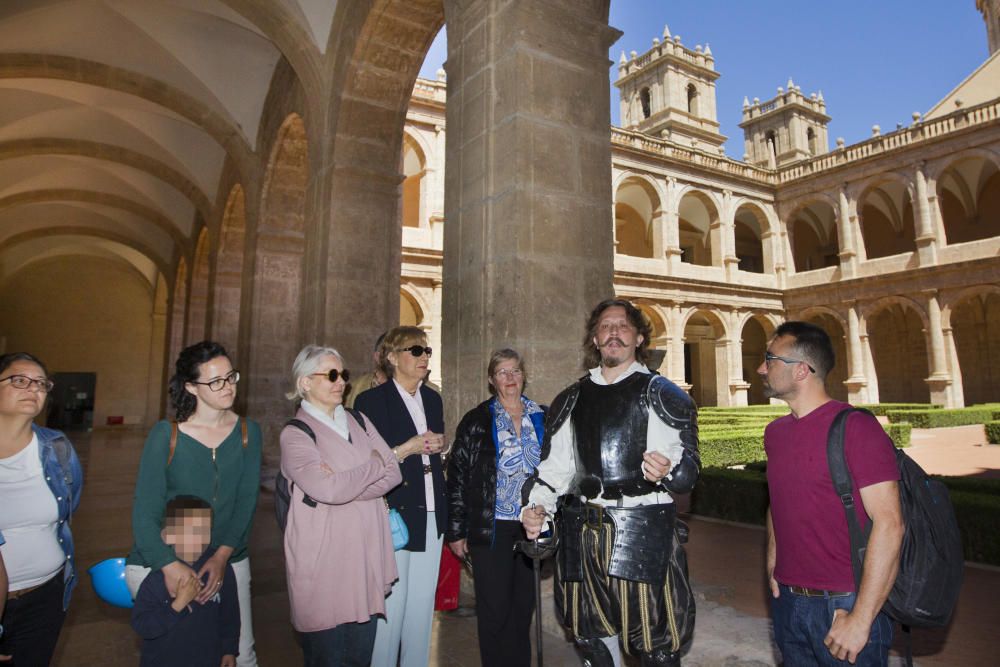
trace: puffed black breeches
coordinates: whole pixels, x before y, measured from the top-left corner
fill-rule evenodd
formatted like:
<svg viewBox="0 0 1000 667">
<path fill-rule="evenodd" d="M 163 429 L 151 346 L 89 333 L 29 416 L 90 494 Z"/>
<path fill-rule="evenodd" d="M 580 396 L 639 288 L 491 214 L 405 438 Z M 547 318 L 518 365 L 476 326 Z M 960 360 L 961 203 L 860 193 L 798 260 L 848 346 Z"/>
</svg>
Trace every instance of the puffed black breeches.
<svg viewBox="0 0 1000 667">
<path fill-rule="evenodd" d="M 663 583 L 633 581 L 610 575 L 616 530 L 615 524 L 609 520 L 597 522 L 584 520 L 573 525 L 573 521 L 564 522 L 564 530 L 579 531 L 579 564 L 583 572 L 572 565 L 567 566 L 566 558 L 556 558 L 555 603 L 560 622 L 578 638 L 587 639 L 620 635 L 626 654 L 647 653 L 659 648 L 678 652 L 692 637 L 695 615 L 695 604 L 688 577 L 686 556 L 679 536 L 671 525 L 672 539 L 664 546 L 671 551 L 663 566 L 666 572 L 657 578 Z M 578 578 L 582 581 L 566 581 L 565 572 L 570 571 L 570 579 Z M 562 538 L 572 544 L 572 538 L 564 532 Z"/>
</svg>

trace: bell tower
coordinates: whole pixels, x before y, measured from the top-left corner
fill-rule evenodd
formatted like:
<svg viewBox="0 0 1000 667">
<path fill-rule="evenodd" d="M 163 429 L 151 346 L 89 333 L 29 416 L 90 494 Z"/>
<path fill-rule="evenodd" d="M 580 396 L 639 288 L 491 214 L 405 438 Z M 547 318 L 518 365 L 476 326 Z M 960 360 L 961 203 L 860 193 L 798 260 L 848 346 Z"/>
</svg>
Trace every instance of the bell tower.
<svg viewBox="0 0 1000 667">
<path fill-rule="evenodd" d="M 829 149 L 827 125 L 831 118 L 825 114 L 825 102 L 821 92 L 805 97 L 790 77 L 786 88 L 778 87 L 777 94 L 773 99 L 761 102 L 755 97 L 752 103 L 745 98 L 743 104 L 743 119 L 739 126 L 745 131 L 745 160 L 757 166 L 775 168 L 800 160 L 827 153 Z"/>
<path fill-rule="evenodd" d="M 714 60 L 710 47 L 699 45 L 692 49 L 682 45 L 680 35 L 672 35 L 665 25 L 662 41 L 654 37 L 652 48 L 640 56 L 633 51 L 628 58 L 623 51 L 619 64 L 619 77 L 615 84 L 620 92 L 620 121 L 623 128 L 657 136 L 690 147 L 719 151 L 727 138 L 719 132 L 716 110 L 715 81 L 721 76 L 714 68 Z"/>
<path fill-rule="evenodd" d="M 996 53 L 1000 48 L 1000 0 L 976 0 L 977 7 L 983 16 L 986 26 L 989 50 L 991 54 Z"/>
</svg>

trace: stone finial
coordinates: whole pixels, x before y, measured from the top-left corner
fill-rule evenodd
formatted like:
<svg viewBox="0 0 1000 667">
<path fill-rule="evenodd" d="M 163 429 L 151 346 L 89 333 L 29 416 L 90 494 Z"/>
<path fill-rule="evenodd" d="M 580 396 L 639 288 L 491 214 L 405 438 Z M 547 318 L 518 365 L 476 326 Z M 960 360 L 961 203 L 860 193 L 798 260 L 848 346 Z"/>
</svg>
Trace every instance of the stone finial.
<svg viewBox="0 0 1000 667">
<path fill-rule="evenodd" d="M 655 47 L 659 45 L 660 43 L 660 39 L 656 37 L 653 37 L 652 40 L 652 45 Z"/>
<path fill-rule="evenodd" d="M 619 62 L 620 65 L 624 65 L 627 64 L 627 60 L 626 55 L 624 50 L 622 50 Z"/>
<path fill-rule="evenodd" d="M 780 86 L 778 86 L 777 89 L 777 94 L 780 95 L 784 94 L 784 88 Z"/>
<path fill-rule="evenodd" d="M 677 44 L 681 44 L 681 37 L 680 35 L 676 35 L 673 37 L 673 41 Z"/>
<path fill-rule="evenodd" d="M 749 153 L 744 153 L 743 156 L 743 162 L 749 162 L 751 157 Z"/>
<path fill-rule="evenodd" d="M 836 144 L 838 148 L 843 148 L 845 145 L 845 141 L 843 137 L 837 137 L 836 140 Z"/>
<path fill-rule="evenodd" d="M 744 110 L 750 107 L 750 103 L 747 97 L 745 96 L 743 101 L 743 105 L 742 106 Z"/>
<path fill-rule="evenodd" d="M 915 124 L 920 122 L 921 118 L 921 113 L 918 111 L 914 111 L 911 115 L 912 120 Z"/>
<path fill-rule="evenodd" d="M 703 48 L 702 45 L 698 44 L 695 48 L 696 53 L 702 54 L 701 53 L 703 52 Z"/>
<path fill-rule="evenodd" d="M 438 68 L 436 71 L 436 77 L 437 81 L 444 82 L 447 78 L 447 74 L 444 68 Z"/>
<path fill-rule="evenodd" d="M 630 57 L 633 61 L 634 60 L 637 58 L 637 53 L 635 50 L 631 50 L 630 53 Z"/>
<path fill-rule="evenodd" d="M 881 132 L 881 127 L 877 124 L 872 126 L 872 136 L 879 136 Z"/>
<path fill-rule="evenodd" d="M 705 46 L 704 53 L 706 57 L 710 57 L 712 56 L 712 52 L 708 43 L 706 43 Z"/>
<path fill-rule="evenodd" d="M 819 102 L 823 103 L 825 102 L 822 91 L 820 91 L 822 90 L 818 91 L 817 98 Z"/>
<path fill-rule="evenodd" d="M 754 99 L 753 97 L 753 106 L 758 106 L 760 102 L 759 97 L 755 97 Z"/>
<path fill-rule="evenodd" d="M 962 107 L 964 103 L 962 99 L 958 98 L 956 98 L 954 102 L 956 109 Z"/>
<path fill-rule="evenodd" d="M 787 87 L 789 91 L 793 90 L 795 89 L 795 85 L 791 77 L 789 77 L 787 83 Z"/>
<path fill-rule="evenodd" d="M 665 40 L 669 40 L 671 38 L 671 34 L 669 30 L 669 28 L 667 24 L 665 24 L 663 32 L 663 35 L 662 35 Z"/>
<path fill-rule="evenodd" d="M 810 100 L 815 102 L 816 100 L 817 102 L 817 93 L 813 92 L 810 96 Z"/>
</svg>

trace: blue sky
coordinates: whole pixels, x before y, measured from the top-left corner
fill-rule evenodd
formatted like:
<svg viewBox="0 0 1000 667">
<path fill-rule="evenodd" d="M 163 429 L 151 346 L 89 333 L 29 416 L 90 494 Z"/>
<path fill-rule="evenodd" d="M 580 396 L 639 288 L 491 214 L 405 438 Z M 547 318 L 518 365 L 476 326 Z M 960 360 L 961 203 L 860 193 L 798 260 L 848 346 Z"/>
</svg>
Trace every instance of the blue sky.
<svg viewBox="0 0 1000 667">
<path fill-rule="evenodd" d="M 806 95 L 822 89 L 832 121 L 829 125 L 830 147 L 834 147 L 836 137 L 844 137 L 849 145 L 870 137 L 872 125 L 879 124 L 884 132 L 894 130 L 898 122 L 908 124 L 914 111 L 926 112 L 989 56 L 984 24 L 973 0 L 697 0 L 612 0 L 609 23 L 625 33 L 609 50 L 609 82 L 617 78 L 617 64 L 621 51 L 643 53 L 652 46 L 652 38 L 662 36 L 664 24 L 688 46 L 710 43 L 720 77 L 716 84 L 718 116 L 722 133 L 728 136 L 727 154 L 740 159 L 743 153 L 743 134 L 740 128 L 743 96 L 771 99 L 790 76 Z M 447 56 L 443 30 L 429 51 L 421 76 L 432 78 Z M 612 123 L 618 125 L 618 90 L 610 86 Z"/>
</svg>

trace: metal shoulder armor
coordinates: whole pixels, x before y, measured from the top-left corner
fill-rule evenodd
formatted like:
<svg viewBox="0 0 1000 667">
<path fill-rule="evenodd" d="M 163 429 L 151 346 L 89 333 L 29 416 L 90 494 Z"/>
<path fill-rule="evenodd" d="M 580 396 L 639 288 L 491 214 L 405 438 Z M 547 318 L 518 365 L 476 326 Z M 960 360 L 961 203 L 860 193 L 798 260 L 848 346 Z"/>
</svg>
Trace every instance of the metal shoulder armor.
<svg viewBox="0 0 1000 667">
<path fill-rule="evenodd" d="M 661 376 L 655 375 L 650 381 L 647 387 L 646 398 L 651 409 L 659 419 L 669 426 L 677 430 L 684 449 L 681 460 L 672 471 L 670 478 L 662 481 L 663 486 L 673 493 L 686 493 L 692 490 L 699 474 L 700 466 L 700 458 L 698 446 L 697 409 L 692 398 L 677 385 Z"/>
</svg>

